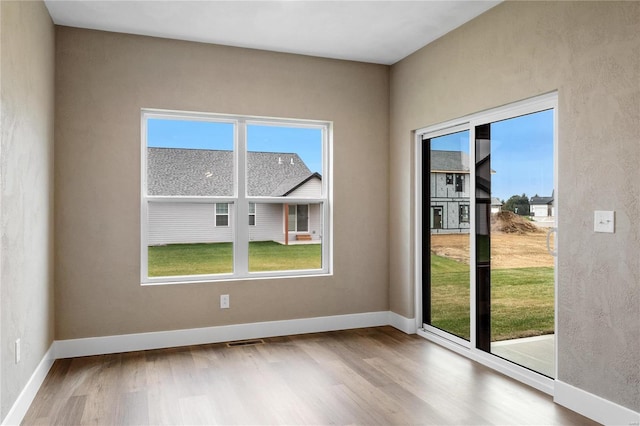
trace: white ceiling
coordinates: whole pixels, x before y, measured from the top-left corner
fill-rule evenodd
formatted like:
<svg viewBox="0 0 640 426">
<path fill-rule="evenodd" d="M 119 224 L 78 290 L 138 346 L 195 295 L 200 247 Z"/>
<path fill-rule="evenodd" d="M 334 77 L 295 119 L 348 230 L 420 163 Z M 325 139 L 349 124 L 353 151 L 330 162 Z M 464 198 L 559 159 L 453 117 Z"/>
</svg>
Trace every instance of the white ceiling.
<svg viewBox="0 0 640 426">
<path fill-rule="evenodd" d="M 55 24 L 61 25 L 194 41 L 316 56 L 384 64 L 392 64 L 498 4 L 502 0 L 440 1 L 325 1 L 240 1 L 132 0 L 128 1 L 82 0 L 44 0 Z"/>
</svg>

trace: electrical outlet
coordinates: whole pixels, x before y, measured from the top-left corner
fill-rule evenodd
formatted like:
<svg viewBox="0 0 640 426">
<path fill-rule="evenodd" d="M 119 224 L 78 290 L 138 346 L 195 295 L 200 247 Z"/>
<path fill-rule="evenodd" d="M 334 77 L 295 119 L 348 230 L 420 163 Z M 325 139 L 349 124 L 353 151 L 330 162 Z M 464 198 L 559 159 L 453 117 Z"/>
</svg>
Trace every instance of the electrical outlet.
<svg viewBox="0 0 640 426">
<path fill-rule="evenodd" d="M 230 298 L 228 294 L 223 294 L 225 295 L 220 295 L 220 308 L 222 309 L 226 309 L 230 307 Z"/>
<path fill-rule="evenodd" d="M 17 339 L 15 342 L 15 362 L 16 364 L 20 363 L 21 357 L 21 339 Z"/>
</svg>

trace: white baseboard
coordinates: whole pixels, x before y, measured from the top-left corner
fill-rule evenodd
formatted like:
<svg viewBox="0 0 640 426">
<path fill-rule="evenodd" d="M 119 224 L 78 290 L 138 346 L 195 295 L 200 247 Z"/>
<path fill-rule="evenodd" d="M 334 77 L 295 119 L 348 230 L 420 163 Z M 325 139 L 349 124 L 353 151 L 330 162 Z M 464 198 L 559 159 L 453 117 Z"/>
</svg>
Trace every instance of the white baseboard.
<svg viewBox="0 0 640 426">
<path fill-rule="evenodd" d="M 415 319 L 412 318 L 410 319 L 391 311 L 388 311 L 388 320 L 387 324 L 407 334 L 416 334 L 417 329 Z"/>
<path fill-rule="evenodd" d="M 593 420 L 606 425 L 623 425 L 636 426 L 640 425 L 640 413 L 634 411 L 581 389 L 575 387 L 556 379 L 554 398 L 554 402 Z"/>
<path fill-rule="evenodd" d="M 19 425 L 23 419 L 55 360 L 54 355 L 53 343 L 37 367 L 27 383 L 6 416 L 2 421 L 2 425 Z"/>
<path fill-rule="evenodd" d="M 277 321 L 241 324 L 190 329 L 88 338 L 55 341 L 55 358 L 66 358 L 172 347 L 233 341 L 239 340 L 340 330 L 387 325 L 395 325 L 390 323 L 390 311 L 375 312 Z"/>
</svg>

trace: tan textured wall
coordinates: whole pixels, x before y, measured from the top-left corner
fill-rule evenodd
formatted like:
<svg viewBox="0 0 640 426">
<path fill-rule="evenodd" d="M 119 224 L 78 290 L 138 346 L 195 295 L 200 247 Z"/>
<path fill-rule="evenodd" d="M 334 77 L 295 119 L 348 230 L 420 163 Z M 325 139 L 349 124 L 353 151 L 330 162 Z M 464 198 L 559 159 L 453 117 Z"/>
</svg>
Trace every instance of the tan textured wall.
<svg viewBox="0 0 640 426">
<path fill-rule="evenodd" d="M 388 143 L 389 67 L 170 40 L 58 27 L 56 59 L 56 339 L 65 339 L 254 322 L 388 310 Z M 140 287 L 140 111 L 143 107 L 327 120 L 334 121 L 334 276 L 326 277 Z M 232 309 L 218 310 L 220 293 L 230 293 Z"/>
<path fill-rule="evenodd" d="M 43 2 L 23 2 L 1 1 L 0 5 L 1 13 L 1 83 L 0 183 L 0 302 L 1 401 L 0 420 L 5 417 L 53 341 L 53 192 L 54 46 L 54 28 Z M 21 338 L 22 360 L 18 365 L 14 360 L 14 341 Z"/>
<path fill-rule="evenodd" d="M 414 290 L 412 254 L 413 241 L 413 168 L 414 155 L 412 130 L 558 89 L 559 95 L 559 264 L 558 339 L 560 380 L 635 410 L 640 410 L 640 228 L 638 219 L 640 180 L 640 3 L 636 2 L 508 2 L 500 5 L 393 66 L 391 73 L 390 205 L 396 215 L 390 223 L 390 304 L 392 310 L 406 316 L 414 316 Z M 593 210 L 616 210 L 616 234 L 593 234 Z"/>
</svg>

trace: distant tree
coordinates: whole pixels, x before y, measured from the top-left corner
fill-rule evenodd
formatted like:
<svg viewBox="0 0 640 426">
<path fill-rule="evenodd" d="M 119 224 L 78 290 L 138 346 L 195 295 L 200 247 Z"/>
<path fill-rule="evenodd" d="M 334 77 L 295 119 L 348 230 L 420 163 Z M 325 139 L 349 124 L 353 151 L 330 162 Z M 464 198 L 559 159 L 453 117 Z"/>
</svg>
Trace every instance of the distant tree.
<svg viewBox="0 0 640 426">
<path fill-rule="evenodd" d="M 524 193 L 520 196 L 516 195 L 511 196 L 503 205 L 503 210 L 511 211 L 519 215 L 526 216 L 530 214 L 530 206 L 528 197 Z"/>
</svg>

